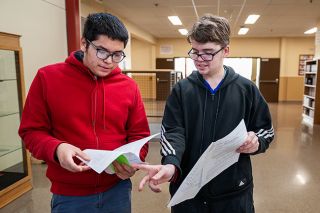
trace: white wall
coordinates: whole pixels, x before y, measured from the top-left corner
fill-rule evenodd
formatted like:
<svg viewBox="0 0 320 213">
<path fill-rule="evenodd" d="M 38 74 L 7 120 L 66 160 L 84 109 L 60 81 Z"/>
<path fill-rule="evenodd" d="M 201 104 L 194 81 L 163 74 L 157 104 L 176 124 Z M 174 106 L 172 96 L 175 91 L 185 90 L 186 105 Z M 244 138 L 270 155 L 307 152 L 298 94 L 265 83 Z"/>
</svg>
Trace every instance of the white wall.
<svg viewBox="0 0 320 213">
<path fill-rule="evenodd" d="M 21 45 L 23 52 L 23 58 L 26 92 L 27 92 L 36 73 L 39 68 L 48 64 L 64 61 L 67 55 L 67 42 L 65 8 L 65 0 L 0 0 L 0 31 L 15 34 L 21 35 Z"/>
</svg>

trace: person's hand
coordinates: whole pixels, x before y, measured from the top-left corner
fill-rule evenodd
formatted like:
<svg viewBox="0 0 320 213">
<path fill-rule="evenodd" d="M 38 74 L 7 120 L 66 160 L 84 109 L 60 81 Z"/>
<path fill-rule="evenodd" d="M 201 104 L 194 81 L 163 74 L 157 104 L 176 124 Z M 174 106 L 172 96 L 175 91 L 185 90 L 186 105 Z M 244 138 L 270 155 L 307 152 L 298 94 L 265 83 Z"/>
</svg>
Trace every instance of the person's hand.
<svg viewBox="0 0 320 213">
<path fill-rule="evenodd" d="M 135 173 L 136 169 L 132 168 L 132 167 L 125 164 L 120 164 L 119 162 L 115 161 L 112 163 L 114 167 L 115 173 L 119 178 L 124 180 L 129 178 L 133 176 Z"/>
<path fill-rule="evenodd" d="M 79 157 L 86 161 L 90 161 L 90 159 L 88 155 L 83 152 L 78 148 L 70 144 L 66 143 L 62 143 L 57 147 L 56 152 L 56 154 L 58 159 L 61 166 L 69 171 L 74 172 L 80 172 L 85 171 L 90 169 L 91 168 L 83 163 L 80 163 L 78 166 L 74 161 L 74 157 L 78 156 Z"/>
<path fill-rule="evenodd" d="M 157 192 L 161 192 L 161 188 L 158 185 L 169 181 L 173 176 L 175 172 L 175 166 L 171 164 L 163 165 L 157 165 L 137 164 L 132 164 L 133 168 L 148 172 L 148 173 L 141 181 L 139 185 L 138 190 L 141 191 L 146 183 L 149 183 L 149 187 L 152 191 Z"/>
<path fill-rule="evenodd" d="M 257 151 L 259 147 L 259 143 L 258 138 L 255 134 L 255 133 L 251 131 L 247 133 L 249 134 L 248 135 L 245 141 L 236 151 L 240 153 L 252 153 Z"/>
</svg>

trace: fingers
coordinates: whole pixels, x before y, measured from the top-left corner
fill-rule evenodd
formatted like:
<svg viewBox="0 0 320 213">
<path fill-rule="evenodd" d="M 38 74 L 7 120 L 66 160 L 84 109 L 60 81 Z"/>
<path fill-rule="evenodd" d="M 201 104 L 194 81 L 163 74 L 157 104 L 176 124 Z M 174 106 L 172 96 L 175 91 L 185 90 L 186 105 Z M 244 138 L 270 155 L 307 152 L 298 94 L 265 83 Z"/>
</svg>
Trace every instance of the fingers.
<svg viewBox="0 0 320 213">
<path fill-rule="evenodd" d="M 79 164 L 78 166 L 74 161 L 74 157 L 79 156 L 80 156 L 80 158 L 88 159 L 90 160 L 87 155 L 78 148 L 70 144 L 66 143 L 62 143 L 57 147 L 56 152 L 57 156 L 61 167 L 62 167 L 72 172 L 78 172 L 85 171 L 90 169 L 88 166 Z"/>
<path fill-rule="evenodd" d="M 161 188 L 154 183 L 154 181 L 150 180 L 150 178 L 148 175 L 144 177 L 139 184 L 138 191 L 142 191 L 146 183 L 150 183 L 148 185 L 150 189 L 154 192 L 158 193 L 161 192 Z"/>
<path fill-rule="evenodd" d="M 67 159 L 63 161 L 62 161 L 60 165 L 64 168 L 72 172 L 80 172 L 85 170 L 87 166 L 84 166 L 78 165 L 74 162 L 73 158 L 69 158 Z"/>
<path fill-rule="evenodd" d="M 83 172 L 91 169 L 92 168 L 86 165 L 77 165 L 78 169 L 79 172 Z"/>
<path fill-rule="evenodd" d="M 150 178 L 147 174 L 140 182 L 139 185 L 138 190 L 141 191 L 142 191 L 144 186 L 148 181 L 149 183 Z"/>
<path fill-rule="evenodd" d="M 254 132 L 248 132 L 248 138 L 247 136 L 246 140 L 236 151 L 240 153 L 252 153 L 257 151 L 259 147 L 259 143 L 258 138 L 255 134 Z"/>
<path fill-rule="evenodd" d="M 121 164 L 116 161 L 114 161 L 113 164 L 115 172 L 118 177 L 122 179 L 127 179 L 131 177 L 135 174 L 136 169 L 132 168 L 132 167 L 125 164 Z"/>
<path fill-rule="evenodd" d="M 151 180 L 150 182 L 149 180 L 149 187 L 153 192 L 157 193 L 161 192 L 161 188 L 159 187 L 157 183 L 155 183 Z"/>
<path fill-rule="evenodd" d="M 91 160 L 89 156 L 84 152 L 79 149 L 75 151 L 77 156 L 84 160 L 85 161 L 90 161 Z"/>
<path fill-rule="evenodd" d="M 167 177 L 167 171 L 162 169 L 160 171 L 151 178 L 153 184 L 156 185 L 166 182 L 168 182 L 168 180 L 172 177 Z"/>
<path fill-rule="evenodd" d="M 153 170 L 155 169 L 154 165 L 142 164 L 133 164 L 131 165 L 132 167 L 133 168 L 137 169 L 148 172 Z"/>
</svg>

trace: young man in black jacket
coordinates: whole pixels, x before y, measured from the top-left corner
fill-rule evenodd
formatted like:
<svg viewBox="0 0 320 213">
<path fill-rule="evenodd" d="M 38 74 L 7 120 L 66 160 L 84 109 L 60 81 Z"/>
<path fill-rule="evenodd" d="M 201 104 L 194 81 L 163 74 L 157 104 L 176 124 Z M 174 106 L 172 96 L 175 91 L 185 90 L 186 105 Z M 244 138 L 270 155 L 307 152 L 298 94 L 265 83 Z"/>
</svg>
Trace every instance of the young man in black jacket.
<svg viewBox="0 0 320 213">
<path fill-rule="evenodd" d="M 158 184 L 170 181 L 170 193 L 172 197 L 187 175 L 205 150 L 212 142 L 224 137 L 234 129 L 243 118 L 248 132 L 246 140 L 236 151 L 240 153 L 239 160 L 205 185 L 193 199 L 187 200 L 172 207 L 172 213 L 203 213 L 207 212 L 230 213 L 254 213 L 253 196 L 253 180 L 250 156 L 265 152 L 274 137 L 274 131 L 272 125 L 270 113 L 267 104 L 254 83 L 240 76 L 230 67 L 223 65 L 223 60 L 229 53 L 229 47 L 230 27 L 228 22 L 225 18 L 209 15 L 205 15 L 194 24 L 188 36 L 188 40 L 192 47 L 188 54 L 194 61 L 195 65 L 198 70 L 193 72 L 189 77 L 177 83 L 167 101 L 162 124 L 161 143 L 162 165 L 135 165 L 136 168 L 148 171 L 148 175 L 140 182 L 139 190 L 148 182 L 151 189 L 156 192 L 160 191 Z"/>
</svg>

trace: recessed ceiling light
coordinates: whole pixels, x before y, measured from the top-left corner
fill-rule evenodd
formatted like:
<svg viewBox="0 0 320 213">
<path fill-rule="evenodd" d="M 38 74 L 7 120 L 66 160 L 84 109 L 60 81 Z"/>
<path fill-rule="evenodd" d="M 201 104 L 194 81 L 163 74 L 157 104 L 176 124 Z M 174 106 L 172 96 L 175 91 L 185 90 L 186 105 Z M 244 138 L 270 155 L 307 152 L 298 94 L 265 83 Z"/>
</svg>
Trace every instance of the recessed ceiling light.
<svg viewBox="0 0 320 213">
<path fill-rule="evenodd" d="M 313 27 L 315 28 L 312 28 L 304 32 L 304 34 L 312 34 L 316 32 L 317 31 L 317 27 Z"/>
<path fill-rule="evenodd" d="M 178 16 L 168 16 L 168 18 L 173 25 L 182 25 L 182 23 Z"/>
<path fill-rule="evenodd" d="M 246 20 L 245 23 L 246 24 L 253 24 L 259 19 L 260 15 L 251 14 L 253 15 L 249 15 Z"/>
<path fill-rule="evenodd" d="M 238 32 L 238 35 L 243 35 L 247 34 L 247 33 L 249 30 L 249 28 L 243 27 L 241 27 Z"/>
<path fill-rule="evenodd" d="M 179 34 L 186 35 L 188 34 L 188 31 L 185 29 L 179 29 L 178 31 L 181 33 Z"/>
</svg>

